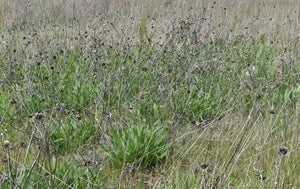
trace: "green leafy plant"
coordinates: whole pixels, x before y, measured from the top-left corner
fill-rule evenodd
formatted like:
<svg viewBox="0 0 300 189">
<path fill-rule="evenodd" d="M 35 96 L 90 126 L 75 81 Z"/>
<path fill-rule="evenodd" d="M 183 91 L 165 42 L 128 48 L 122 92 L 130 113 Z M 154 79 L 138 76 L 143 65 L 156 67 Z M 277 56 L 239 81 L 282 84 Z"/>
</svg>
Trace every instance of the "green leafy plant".
<svg viewBox="0 0 300 189">
<path fill-rule="evenodd" d="M 121 168 L 128 163 L 135 163 L 139 164 L 143 167 L 149 167 L 153 166 L 162 161 L 169 151 L 171 145 L 166 143 L 166 137 L 161 126 L 156 127 L 156 124 L 150 126 L 141 124 L 124 129 L 121 129 L 115 126 L 112 127 L 110 132 L 107 136 L 112 146 L 106 145 L 101 145 L 101 146 L 107 154 L 111 160 L 112 166 L 117 168 Z"/>
<path fill-rule="evenodd" d="M 53 130 L 51 135 L 50 137 L 55 147 L 60 154 L 63 154 L 70 151 L 75 148 L 79 146 L 88 142 L 94 135 L 95 128 L 92 122 L 84 122 L 80 124 L 75 121 L 76 120 L 72 120 L 70 121 L 62 122 L 60 126 L 52 125 L 51 129 Z"/>
</svg>

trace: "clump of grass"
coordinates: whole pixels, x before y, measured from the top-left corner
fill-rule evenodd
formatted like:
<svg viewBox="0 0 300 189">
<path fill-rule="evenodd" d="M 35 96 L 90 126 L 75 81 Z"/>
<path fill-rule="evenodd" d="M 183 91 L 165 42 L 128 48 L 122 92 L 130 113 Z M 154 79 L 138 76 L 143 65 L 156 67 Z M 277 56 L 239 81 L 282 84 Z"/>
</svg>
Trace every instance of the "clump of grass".
<svg viewBox="0 0 300 189">
<path fill-rule="evenodd" d="M 166 136 L 161 126 L 153 125 L 138 124 L 138 125 L 128 127 L 128 128 L 121 129 L 115 126 L 111 127 L 111 132 L 107 135 L 110 145 L 101 145 L 104 150 L 107 154 L 111 161 L 112 166 L 116 168 L 121 168 L 127 165 L 128 163 L 143 167 L 145 168 L 157 165 L 157 164 L 162 162 L 168 153 L 170 149 L 171 145 L 166 143 Z"/>
<path fill-rule="evenodd" d="M 77 148 L 82 145 L 87 143 L 94 137 L 95 133 L 95 128 L 92 122 L 87 122 L 79 123 L 81 122 L 77 119 L 82 119 L 78 117 L 73 120 L 62 122 L 60 124 L 54 125 L 54 124 L 50 126 L 52 131 L 51 134 L 50 138 L 53 143 L 54 147 L 59 154 L 65 154 Z"/>
</svg>

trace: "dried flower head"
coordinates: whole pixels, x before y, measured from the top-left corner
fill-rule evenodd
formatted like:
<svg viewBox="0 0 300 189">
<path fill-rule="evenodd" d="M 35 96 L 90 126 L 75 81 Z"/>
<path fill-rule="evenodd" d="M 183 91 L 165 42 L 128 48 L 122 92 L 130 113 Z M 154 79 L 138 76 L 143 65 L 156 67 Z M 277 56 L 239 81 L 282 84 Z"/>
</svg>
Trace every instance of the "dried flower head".
<svg viewBox="0 0 300 189">
<path fill-rule="evenodd" d="M 275 114 L 275 112 L 272 108 L 270 111 L 271 114 Z"/>
<path fill-rule="evenodd" d="M 25 142 L 21 142 L 20 146 L 22 147 L 20 148 L 26 148 L 26 146 L 27 146 Z"/>
<path fill-rule="evenodd" d="M 280 147 L 278 151 L 279 155 L 286 155 L 288 151 L 289 150 L 285 147 Z"/>
<path fill-rule="evenodd" d="M 13 99 L 9 102 L 12 104 L 16 104 L 17 102 L 15 98 L 11 98 Z"/>
<path fill-rule="evenodd" d="M 80 115 L 76 115 L 76 120 L 80 121 L 82 119 Z"/>
<path fill-rule="evenodd" d="M 204 164 L 206 163 L 200 165 L 202 166 L 199 166 L 203 169 L 206 169 L 208 166 L 208 164 Z"/>
<path fill-rule="evenodd" d="M 55 110 L 56 109 L 58 111 L 62 111 L 64 109 L 64 105 L 62 104 L 58 104 L 60 103 L 56 104 Z"/>
<path fill-rule="evenodd" d="M 44 117 L 45 116 L 41 113 L 35 113 L 34 117 L 35 117 L 36 120 L 42 120 Z"/>
<path fill-rule="evenodd" d="M 1 181 L 2 183 L 7 182 L 9 178 L 7 174 L 6 173 L 2 173 L 1 177 Z"/>
<path fill-rule="evenodd" d="M 48 172 L 44 174 L 44 176 L 47 180 L 49 178 L 50 174 Z"/>
<path fill-rule="evenodd" d="M 259 177 L 259 180 L 263 180 L 262 181 L 266 179 L 266 176 L 263 175 L 259 175 L 258 179 Z"/>
<path fill-rule="evenodd" d="M 10 144 L 8 140 L 5 140 L 4 143 L 4 148 L 7 148 L 5 149 L 9 148 L 9 144 Z"/>
<path fill-rule="evenodd" d="M 2 158 L 2 162 L 4 163 L 8 162 L 8 158 L 6 156 Z"/>
</svg>

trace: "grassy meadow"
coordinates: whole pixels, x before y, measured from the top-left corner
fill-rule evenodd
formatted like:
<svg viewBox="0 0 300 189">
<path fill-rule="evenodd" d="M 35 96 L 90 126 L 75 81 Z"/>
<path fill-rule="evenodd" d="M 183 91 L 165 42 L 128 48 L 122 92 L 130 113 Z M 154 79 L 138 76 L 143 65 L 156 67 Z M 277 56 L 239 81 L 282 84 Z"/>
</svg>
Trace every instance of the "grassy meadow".
<svg viewBox="0 0 300 189">
<path fill-rule="evenodd" d="M 0 162 L 1 188 L 197 188 L 300 188 L 300 180 L 300 4 L 299 0 L 275 1 L 260 0 L 226 0 L 222 1 L 194 0 L 48 0 L 1 0 L 0 5 Z"/>
</svg>

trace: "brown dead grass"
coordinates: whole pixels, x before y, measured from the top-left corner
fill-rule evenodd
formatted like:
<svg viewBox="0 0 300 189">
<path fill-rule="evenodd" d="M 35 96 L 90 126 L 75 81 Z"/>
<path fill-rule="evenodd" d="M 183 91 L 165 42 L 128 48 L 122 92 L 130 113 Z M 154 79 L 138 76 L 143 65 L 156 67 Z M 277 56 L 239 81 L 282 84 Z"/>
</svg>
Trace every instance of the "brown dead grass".
<svg viewBox="0 0 300 189">
<path fill-rule="evenodd" d="M 119 40 L 119 42 L 130 41 L 134 43 L 138 41 L 137 27 L 141 20 L 140 17 L 145 14 L 147 21 L 148 30 L 153 36 L 152 40 L 156 43 L 161 44 L 165 43 L 173 31 L 182 32 L 190 37 L 197 37 L 197 42 L 209 40 L 212 36 L 226 37 L 224 36 L 243 35 L 247 37 L 257 37 L 265 33 L 270 43 L 287 44 L 299 34 L 300 28 L 299 20 L 300 14 L 299 10 L 300 2 L 297 0 L 279 1 L 265 1 L 247 0 L 203 1 L 188 0 L 186 1 L 156 0 L 148 1 L 144 0 L 140 1 L 102 0 L 81 0 L 77 1 L 71 0 L 58 0 L 50 1 L 46 0 L 36 1 L 38 0 L 28 1 L 6 0 L 2 2 L 4 7 L 2 28 L 8 28 L 19 27 L 24 30 L 41 29 L 51 30 L 55 27 L 66 28 L 70 33 L 74 33 L 82 31 L 105 33 L 104 36 L 108 41 Z"/>
</svg>

